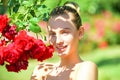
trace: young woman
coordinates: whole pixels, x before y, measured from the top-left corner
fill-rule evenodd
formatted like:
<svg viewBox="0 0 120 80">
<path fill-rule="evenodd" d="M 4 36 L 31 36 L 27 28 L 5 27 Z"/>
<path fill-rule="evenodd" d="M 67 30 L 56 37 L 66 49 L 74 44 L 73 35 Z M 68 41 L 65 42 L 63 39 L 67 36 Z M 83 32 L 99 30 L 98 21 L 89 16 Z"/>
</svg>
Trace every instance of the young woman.
<svg viewBox="0 0 120 80">
<path fill-rule="evenodd" d="M 48 23 L 49 40 L 51 44 L 53 44 L 54 47 L 57 52 L 57 53 L 60 58 L 60 63 L 56 64 L 58 65 L 54 64 L 42 63 L 37 66 L 33 72 L 31 79 L 32 80 L 97 80 L 97 66 L 92 62 L 88 61 L 84 61 L 79 57 L 78 48 L 79 41 L 83 36 L 84 32 L 84 28 L 82 25 L 80 16 L 79 11 L 79 7 L 76 3 L 72 2 L 66 2 L 63 6 L 57 7 L 51 12 L 50 17 Z"/>
</svg>

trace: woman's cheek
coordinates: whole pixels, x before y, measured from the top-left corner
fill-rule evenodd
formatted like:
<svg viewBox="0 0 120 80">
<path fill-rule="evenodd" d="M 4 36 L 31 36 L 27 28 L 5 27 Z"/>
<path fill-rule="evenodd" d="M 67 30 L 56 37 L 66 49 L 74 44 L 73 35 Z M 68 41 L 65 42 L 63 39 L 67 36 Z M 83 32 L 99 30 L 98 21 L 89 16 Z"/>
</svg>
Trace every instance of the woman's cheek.
<svg viewBox="0 0 120 80">
<path fill-rule="evenodd" d="M 73 40 L 73 36 L 71 35 L 67 35 L 69 36 L 63 36 L 64 41 L 67 42 L 71 42 Z"/>
<path fill-rule="evenodd" d="M 55 37 L 51 37 L 49 38 L 50 44 L 54 44 L 55 42 Z"/>
</svg>

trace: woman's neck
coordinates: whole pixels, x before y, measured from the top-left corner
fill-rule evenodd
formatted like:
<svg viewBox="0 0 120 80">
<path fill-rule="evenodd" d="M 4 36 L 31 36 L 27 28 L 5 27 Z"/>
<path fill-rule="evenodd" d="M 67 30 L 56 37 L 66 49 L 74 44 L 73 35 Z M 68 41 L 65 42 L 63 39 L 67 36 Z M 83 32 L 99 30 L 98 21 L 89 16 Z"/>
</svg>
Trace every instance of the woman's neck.
<svg viewBox="0 0 120 80">
<path fill-rule="evenodd" d="M 82 61 L 78 54 L 74 55 L 76 54 L 67 56 L 61 58 L 61 61 L 59 67 L 69 67 L 73 66 L 78 63 L 82 62 Z"/>
</svg>

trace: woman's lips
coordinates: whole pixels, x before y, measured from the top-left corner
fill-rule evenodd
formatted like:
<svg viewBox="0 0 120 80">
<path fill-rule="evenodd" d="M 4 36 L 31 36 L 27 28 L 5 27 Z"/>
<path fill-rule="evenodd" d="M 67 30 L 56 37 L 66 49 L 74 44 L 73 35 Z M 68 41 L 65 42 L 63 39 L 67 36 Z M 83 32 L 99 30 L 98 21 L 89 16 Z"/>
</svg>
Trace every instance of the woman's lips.
<svg viewBox="0 0 120 80">
<path fill-rule="evenodd" d="M 65 51 L 65 50 L 67 46 L 57 46 L 56 48 L 59 53 Z"/>
</svg>

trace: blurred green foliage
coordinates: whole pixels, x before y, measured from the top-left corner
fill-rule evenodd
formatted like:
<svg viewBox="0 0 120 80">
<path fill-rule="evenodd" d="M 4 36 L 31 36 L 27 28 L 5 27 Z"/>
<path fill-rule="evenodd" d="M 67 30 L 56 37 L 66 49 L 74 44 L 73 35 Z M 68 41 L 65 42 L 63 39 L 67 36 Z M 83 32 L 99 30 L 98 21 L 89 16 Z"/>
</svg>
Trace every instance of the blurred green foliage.
<svg viewBox="0 0 120 80">
<path fill-rule="evenodd" d="M 25 4 L 27 8 L 29 5 L 29 7 L 31 6 L 32 8 L 36 7 L 34 6 L 39 4 L 38 3 L 45 5 L 49 8 L 52 9 L 57 6 L 60 5 L 64 4 L 64 2 L 68 1 L 72 1 L 76 2 L 80 5 L 81 11 L 81 12 L 85 13 L 94 14 L 99 13 L 105 10 L 109 10 L 111 11 L 120 13 L 120 7 L 119 3 L 120 5 L 120 0 L 108 0 L 110 1 L 104 0 L 91 0 L 93 1 L 89 0 L 51 0 L 53 1 L 47 0 L 0 0 L 0 14 L 4 14 L 5 13 L 7 8 L 13 8 L 13 11 L 16 12 L 17 12 L 19 8 L 21 5 L 21 4 Z M 22 9 L 25 10 L 27 9 Z"/>
<path fill-rule="evenodd" d="M 81 13 L 88 14 L 95 14 L 100 13 L 106 10 L 112 11 L 118 13 L 120 13 L 120 7 L 119 3 L 120 5 L 120 0 L 108 0 L 110 1 L 106 0 L 91 0 L 93 1 L 89 0 L 56 0 L 56 4 L 61 5 L 62 5 L 67 1 L 73 1 L 79 4 L 81 11 Z M 56 7 L 50 4 L 53 4 L 55 1 L 54 0 L 49 2 L 49 1 L 46 0 L 46 2 L 48 2 L 47 6 L 51 6 L 49 7 L 53 8 Z"/>
</svg>

